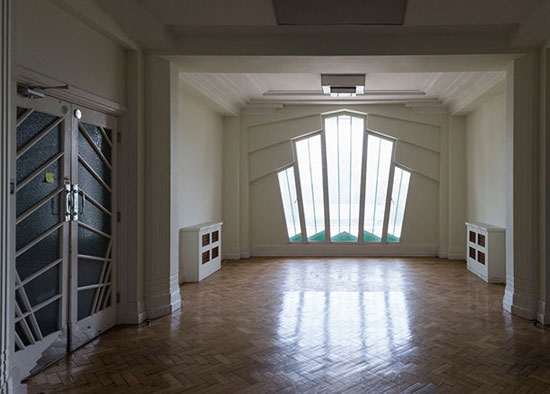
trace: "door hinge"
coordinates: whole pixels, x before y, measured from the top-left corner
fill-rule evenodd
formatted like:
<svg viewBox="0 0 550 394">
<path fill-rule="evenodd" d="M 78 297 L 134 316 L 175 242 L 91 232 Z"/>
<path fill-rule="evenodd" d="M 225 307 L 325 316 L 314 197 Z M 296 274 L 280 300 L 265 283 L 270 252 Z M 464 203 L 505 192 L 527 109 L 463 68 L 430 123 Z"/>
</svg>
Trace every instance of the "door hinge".
<svg viewBox="0 0 550 394">
<path fill-rule="evenodd" d="M 12 179 L 11 178 L 9 185 L 10 194 L 12 194 L 12 196 L 15 192 L 15 181 Z"/>
<path fill-rule="evenodd" d="M 121 133 L 119 132 L 117 132 L 117 142 L 120 143 L 121 141 Z"/>
<path fill-rule="evenodd" d="M 117 211 L 117 222 L 121 222 L 121 212 L 119 211 Z"/>
<path fill-rule="evenodd" d="M 120 302 L 120 292 L 117 292 L 116 295 L 116 303 L 119 304 Z"/>
</svg>

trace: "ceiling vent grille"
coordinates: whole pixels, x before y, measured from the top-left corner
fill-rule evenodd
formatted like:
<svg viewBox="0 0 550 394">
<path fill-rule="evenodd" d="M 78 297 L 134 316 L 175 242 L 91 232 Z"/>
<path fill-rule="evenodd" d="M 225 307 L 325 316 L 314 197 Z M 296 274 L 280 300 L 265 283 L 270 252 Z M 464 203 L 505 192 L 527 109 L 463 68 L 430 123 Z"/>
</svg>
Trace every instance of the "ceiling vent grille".
<svg viewBox="0 0 550 394">
<path fill-rule="evenodd" d="M 359 94 L 364 94 L 365 86 L 365 74 L 321 74 L 321 81 L 322 89 L 325 94 L 329 94 L 333 97 L 353 97 Z"/>
</svg>

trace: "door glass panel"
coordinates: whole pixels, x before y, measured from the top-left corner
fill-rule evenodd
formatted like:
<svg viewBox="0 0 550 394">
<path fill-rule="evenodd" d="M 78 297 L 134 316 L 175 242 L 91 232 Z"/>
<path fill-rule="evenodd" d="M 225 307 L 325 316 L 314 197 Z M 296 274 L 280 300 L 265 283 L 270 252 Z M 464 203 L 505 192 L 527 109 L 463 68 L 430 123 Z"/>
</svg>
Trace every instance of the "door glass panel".
<svg viewBox="0 0 550 394">
<path fill-rule="evenodd" d="M 108 210 L 112 209 L 111 208 L 111 193 L 100 184 L 97 179 L 93 177 L 83 165 L 79 161 L 78 166 L 78 183 L 81 190 L 82 190 L 101 205 Z"/>
<path fill-rule="evenodd" d="M 21 125 L 17 127 L 17 151 L 30 141 L 34 137 L 47 127 L 52 124 L 57 118 L 56 116 L 36 111 L 35 111 L 29 115 Z M 21 108 L 21 111 L 18 110 L 18 117 L 25 113 L 26 109 Z"/>
<path fill-rule="evenodd" d="M 394 176 L 394 181 L 392 190 L 392 194 L 390 214 L 387 239 L 388 242 L 399 242 L 401 235 L 409 186 L 410 178 L 410 172 L 404 170 L 396 166 Z"/>
<path fill-rule="evenodd" d="M 78 227 L 78 253 L 81 255 L 87 255 L 99 257 L 104 258 L 108 250 L 109 243 L 109 239 L 106 238 L 98 234 L 88 230 L 82 227 Z"/>
<path fill-rule="evenodd" d="M 363 118 L 346 115 L 325 118 L 325 126 L 329 204 L 331 237 L 331 241 L 348 242 L 356 242 L 358 238 L 362 157 L 363 146 L 364 124 Z"/>
<path fill-rule="evenodd" d="M 79 258 L 78 261 L 78 270 L 79 274 L 78 279 L 78 287 L 92 285 L 100 283 L 100 276 L 104 263 L 103 261 L 99 261 Z"/>
<path fill-rule="evenodd" d="M 321 147 L 321 138 L 319 134 L 296 142 L 296 149 L 304 211 L 305 222 L 308 239 L 311 242 L 321 242 L 325 240 L 324 202 Z"/>
<path fill-rule="evenodd" d="M 53 163 L 17 192 L 16 207 L 16 215 L 19 216 L 43 198 L 61 187 L 62 183 L 62 158 Z M 47 182 L 46 173 L 53 174 L 48 177 L 53 177 L 53 182 Z"/>
<path fill-rule="evenodd" d="M 57 194 L 46 203 L 35 211 L 16 226 L 16 247 L 18 250 L 25 246 L 48 230 L 50 229 L 60 222 L 60 209 L 61 199 L 59 194 Z"/>
<path fill-rule="evenodd" d="M 300 242 L 302 238 L 301 235 L 301 228 L 299 215 L 294 172 L 294 168 L 292 167 L 278 173 L 279 184 L 280 188 L 288 236 L 290 242 Z"/>
<path fill-rule="evenodd" d="M 91 315 L 92 313 L 92 305 L 96 289 L 90 289 L 86 290 L 78 290 L 78 320 L 81 320 Z"/>
<path fill-rule="evenodd" d="M 15 349 L 21 350 L 40 340 L 40 335 L 45 336 L 60 329 L 61 325 L 60 314 L 60 299 L 51 300 L 61 294 L 61 264 L 52 264 L 61 257 L 62 246 L 61 229 L 55 231 L 21 254 L 22 248 L 34 242 L 47 231 L 60 223 L 63 219 L 61 210 L 62 198 L 60 192 L 63 176 L 62 156 L 32 179 L 27 177 L 58 154 L 64 152 L 63 119 L 34 110 L 17 129 L 16 145 L 20 156 L 16 161 L 16 179 L 19 186 L 23 180 L 28 179 L 28 183 L 16 191 L 16 213 L 19 221 L 16 225 L 16 270 L 17 274 L 15 300 L 17 308 L 23 313 L 29 314 L 16 322 L 16 332 L 19 338 Z M 20 281 L 28 280 L 30 276 L 49 266 L 47 270 L 21 286 Z M 19 107 L 17 111 L 18 117 L 27 113 L 27 109 Z M 39 309 L 31 310 L 41 305 L 45 305 Z M 54 121 L 59 123 L 53 128 Z"/>
<path fill-rule="evenodd" d="M 91 203 L 85 200 L 83 208 L 80 209 L 82 213 L 79 216 L 80 221 L 90 226 L 107 234 L 111 234 L 111 216 L 106 214 Z M 81 208 L 82 206 L 83 202 L 84 201 L 80 201 Z"/>
<path fill-rule="evenodd" d="M 390 170 L 392 158 L 393 144 L 391 141 L 369 134 L 368 137 L 367 162 L 366 171 L 364 233 L 364 242 L 380 242 L 382 238 L 383 227 Z"/>
<path fill-rule="evenodd" d="M 45 238 L 21 255 L 16 258 L 16 268 L 21 280 L 25 280 L 30 275 L 38 271 L 61 257 L 59 246 L 62 234 L 61 230 L 57 230 Z"/>
<path fill-rule="evenodd" d="M 91 168 L 92 172 L 81 162 L 79 163 L 78 182 L 81 189 L 86 196 L 81 203 L 81 212 L 79 216 L 78 239 L 78 270 L 77 281 L 79 287 L 95 285 L 104 285 L 109 281 L 111 264 L 110 260 L 104 262 L 86 258 L 84 256 L 93 256 L 106 259 L 110 259 L 112 245 L 110 237 L 112 233 L 111 222 L 112 216 L 104 211 L 110 211 L 112 195 L 110 191 L 112 171 L 111 169 L 112 153 L 109 139 L 110 131 L 88 124 L 80 123 L 78 134 L 78 147 L 79 161 L 83 161 Z M 108 306 L 107 300 L 110 299 L 110 286 L 99 286 L 91 289 L 78 289 L 77 318 L 81 320 L 102 310 Z M 91 230 L 82 226 L 86 225 Z"/>
<path fill-rule="evenodd" d="M 30 303 L 33 307 L 48 300 L 53 297 L 59 294 L 60 287 L 59 284 L 59 265 L 56 265 L 45 272 L 25 285 L 24 289 Z"/>
<path fill-rule="evenodd" d="M 92 147 L 88 141 L 83 135 L 84 131 L 80 130 L 78 137 L 79 151 L 79 155 L 91 166 L 94 171 L 107 185 L 111 186 L 111 174 L 110 170 L 103 160 L 96 152 Z M 108 163 L 110 156 L 110 151 L 108 156 L 104 156 Z"/>
<path fill-rule="evenodd" d="M 59 317 L 60 313 L 59 304 L 59 300 L 56 300 L 37 311 L 35 314 L 37 321 L 43 336 L 46 336 L 58 330 L 59 328 Z"/>
<path fill-rule="evenodd" d="M 20 157 L 17 161 L 18 163 L 16 171 L 17 175 L 17 182 L 20 182 L 40 166 L 62 151 L 63 147 L 61 123 L 59 124 L 45 135 Z"/>
</svg>

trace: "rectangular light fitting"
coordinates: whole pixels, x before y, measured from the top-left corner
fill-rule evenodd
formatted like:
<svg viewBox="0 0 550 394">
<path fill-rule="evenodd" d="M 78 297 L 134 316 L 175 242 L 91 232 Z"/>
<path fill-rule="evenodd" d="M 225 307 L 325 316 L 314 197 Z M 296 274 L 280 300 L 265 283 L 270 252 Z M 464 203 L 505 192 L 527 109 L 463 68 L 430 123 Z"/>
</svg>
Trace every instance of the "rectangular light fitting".
<svg viewBox="0 0 550 394">
<path fill-rule="evenodd" d="M 321 83 L 324 94 L 329 94 L 333 97 L 354 97 L 358 94 L 364 94 L 365 82 L 365 74 L 321 74 Z"/>
<path fill-rule="evenodd" d="M 273 0 L 275 14 L 279 25 L 399 25 L 403 24 L 406 5 L 406 0 Z"/>
</svg>

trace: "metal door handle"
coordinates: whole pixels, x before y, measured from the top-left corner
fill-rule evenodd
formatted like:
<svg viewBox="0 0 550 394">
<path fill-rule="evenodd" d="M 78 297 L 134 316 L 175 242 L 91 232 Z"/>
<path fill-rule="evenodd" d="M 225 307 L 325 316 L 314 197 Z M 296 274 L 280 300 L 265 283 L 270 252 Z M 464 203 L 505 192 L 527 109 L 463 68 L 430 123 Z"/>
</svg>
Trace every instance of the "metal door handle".
<svg viewBox="0 0 550 394">
<path fill-rule="evenodd" d="M 80 208 L 78 214 L 83 214 L 84 212 L 86 202 L 86 198 L 83 190 L 80 190 L 79 193 L 81 196 L 82 204 L 81 209 Z"/>
<path fill-rule="evenodd" d="M 71 187 L 70 183 L 65 183 L 65 206 L 64 221 L 71 221 L 72 201 Z"/>
<path fill-rule="evenodd" d="M 72 185 L 72 220 L 77 221 L 78 221 L 79 209 L 78 211 L 79 203 L 79 188 L 77 184 Z"/>
</svg>

